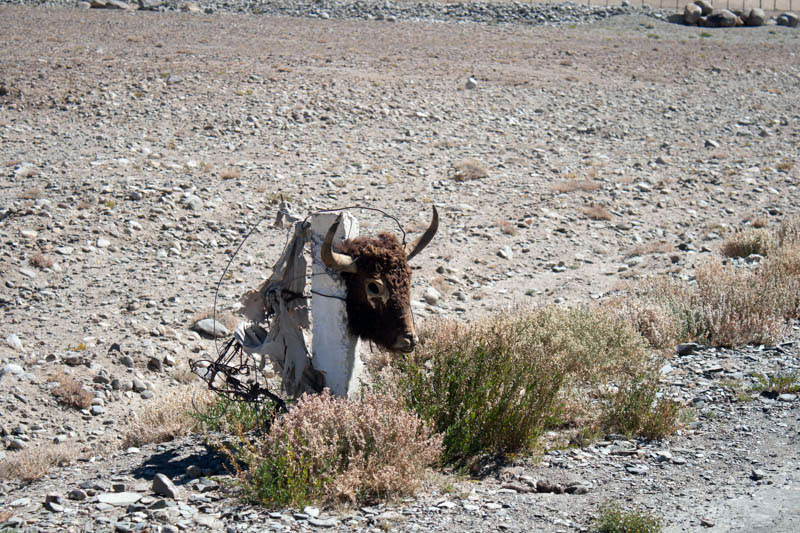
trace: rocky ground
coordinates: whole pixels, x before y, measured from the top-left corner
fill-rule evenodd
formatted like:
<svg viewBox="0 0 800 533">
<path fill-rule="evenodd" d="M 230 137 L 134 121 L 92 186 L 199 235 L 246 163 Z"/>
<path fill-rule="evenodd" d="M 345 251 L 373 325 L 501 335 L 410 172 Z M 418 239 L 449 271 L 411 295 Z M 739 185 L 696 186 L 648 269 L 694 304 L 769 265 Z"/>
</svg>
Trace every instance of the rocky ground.
<svg viewBox="0 0 800 533">
<path fill-rule="evenodd" d="M 0 314 L 0 408 L 1 462 L 30 449 L 65 446 L 85 458 L 32 483 L 0 480 L 0 513 L 12 514 L 11 525 L 43 530 L 305 529 L 325 526 L 348 529 L 567 531 L 588 528 L 600 502 L 615 500 L 661 513 L 673 530 L 796 531 L 800 506 L 798 475 L 799 401 L 794 397 L 744 399 L 756 373 L 798 371 L 797 343 L 735 351 L 704 349 L 672 358 L 664 370 L 665 390 L 696 409 L 699 418 L 668 442 L 650 443 L 610 439 L 585 448 L 549 453 L 537 464 L 522 461 L 493 471 L 481 480 L 433 480 L 418 499 L 362 510 L 271 514 L 239 504 L 216 477 L 221 463 L 196 439 L 120 451 L 129 418 L 188 381 L 187 360 L 212 356 L 215 345 L 188 326 L 212 307 L 214 289 L 230 256 L 253 225 L 266 217 L 235 258 L 219 292 L 220 311 L 234 309 L 241 294 L 264 279 L 287 238 L 287 229 L 271 226 L 280 196 L 291 201 L 296 212 L 355 205 L 381 208 L 397 216 L 412 233 L 424 229 L 432 202 L 443 216 L 439 236 L 414 263 L 413 307 L 419 320 L 446 317 L 468 320 L 513 305 L 586 302 L 649 274 L 667 272 L 690 279 L 696 262 L 718 252 L 725 235 L 757 221 L 771 227 L 798 213 L 800 118 L 796 103 L 800 30 L 774 26 L 710 30 L 668 23 L 638 9 L 589 24 L 534 25 L 275 17 L 229 14 L 151 13 L 0 5 L 4 50 L 0 63 Z M 58 376 L 68 375 L 94 391 L 94 406 L 84 411 L 66 408 L 52 394 Z M 373 212 L 355 211 L 367 233 L 392 226 Z M 537 481 L 572 488 L 573 495 L 530 491 Z M 179 486 L 177 500 L 168 485 L 153 493 L 153 476 L 165 473 Z"/>
</svg>

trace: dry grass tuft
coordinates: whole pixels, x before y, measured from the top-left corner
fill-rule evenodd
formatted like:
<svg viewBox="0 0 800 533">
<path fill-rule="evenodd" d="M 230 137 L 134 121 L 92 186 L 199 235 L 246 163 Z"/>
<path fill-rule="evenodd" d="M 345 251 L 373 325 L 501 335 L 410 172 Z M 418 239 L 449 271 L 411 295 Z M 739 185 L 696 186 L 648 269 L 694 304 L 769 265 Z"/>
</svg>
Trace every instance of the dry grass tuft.
<svg viewBox="0 0 800 533">
<path fill-rule="evenodd" d="M 32 200 L 40 198 L 43 196 L 43 192 L 40 187 L 36 186 L 28 189 L 22 192 L 19 197 L 21 199 Z"/>
<path fill-rule="evenodd" d="M 70 407 L 80 409 L 85 409 L 90 406 L 94 396 L 92 392 L 83 388 L 81 384 L 71 376 L 66 374 L 62 371 L 59 371 L 51 378 L 59 383 L 58 387 L 52 390 L 52 394 L 57 398 L 59 402 Z"/>
<path fill-rule="evenodd" d="M 239 179 L 241 177 L 241 173 L 239 169 L 231 168 L 233 169 L 226 169 L 220 173 L 220 178 L 223 180 Z"/>
<path fill-rule="evenodd" d="M 727 257 L 747 257 L 753 254 L 765 256 L 778 244 L 775 235 L 767 230 L 758 228 L 752 228 L 737 233 L 726 239 L 722 246 L 721 253 Z"/>
<path fill-rule="evenodd" d="M 625 255 L 626 258 L 645 255 L 648 254 L 657 254 L 670 253 L 674 251 L 674 246 L 671 244 L 664 241 L 659 242 L 655 242 L 639 244 L 631 248 Z"/>
<path fill-rule="evenodd" d="M 612 220 L 612 216 L 610 212 L 605 208 L 601 206 L 592 206 L 583 209 L 583 213 L 589 218 L 593 220 L 603 220 L 607 221 Z"/>
<path fill-rule="evenodd" d="M 551 187 L 551 191 L 558 194 L 578 191 L 585 192 L 592 192 L 602 187 L 601 183 L 596 181 L 588 180 L 569 179 L 556 184 Z"/>
<path fill-rule="evenodd" d="M 40 269 L 46 269 L 51 268 L 54 264 L 53 259 L 47 256 L 40 252 L 35 252 L 29 259 L 29 263 L 33 266 Z"/>
<path fill-rule="evenodd" d="M 518 233 L 518 229 L 516 225 L 509 222 L 505 220 L 499 220 L 494 223 L 501 231 L 504 234 L 512 236 L 516 235 Z"/>
<path fill-rule="evenodd" d="M 453 170 L 452 179 L 460 182 L 472 180 L 481 179 L 488 177 L 488 171 L 483 163 L 476 159 L 470 159 L 472 158 L 459 161 L 453 165 Z"/>
<path fill-rule="evenodd" d="M 55 466 L 62 466 L 75 460 L 80 456 L 78 451 L 72 444 L 48 444 L 30 447 L 17 452 L 9 453 L 0 464 L 0 479 L 31 481 L 42 478 Z"/>
<path fill-rule="evenodd" d="M 203 411 L 215 401 L 215 395 L 207 389 L 187 386 L 173 389 L 167 393 L 149 402 L 145 408 L 138 412 L 129 424 L 124 436 L 123 447 L 139 446 L 150 443 L 166 442 L 198 430 L 203 425 L 193 413 Z"/>
</svg>

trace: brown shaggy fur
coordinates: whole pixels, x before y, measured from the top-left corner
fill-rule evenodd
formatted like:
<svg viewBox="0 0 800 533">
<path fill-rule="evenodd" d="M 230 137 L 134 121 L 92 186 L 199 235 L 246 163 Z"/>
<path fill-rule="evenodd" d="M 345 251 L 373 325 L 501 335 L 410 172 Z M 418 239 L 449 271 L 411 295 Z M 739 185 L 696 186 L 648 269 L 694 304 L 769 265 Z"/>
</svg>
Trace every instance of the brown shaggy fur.
<svg viewBox="0 0 800 533">
<path fill-rule="evenodd" d="M 383 233 L 374 238 L 361 237 L 342 243 L 341 252 L 354 258 L 358 267 L 359 274 L 341 273 L 347 286 L 347 308 L 349 328 L 352 334 L 371 340 L 380 346 L 391 350 L 399 334 L 409 332 L 406 324 L 410 323 L 410 300 L 411 272 L 404 249 L 396 237 L 391 234 Z M 382 276 L 390 296 L 385 306 L 379 301 L 374 308 L 368 300 L 363 279 L 373 277 L 374 273 Z"/>
</svg>

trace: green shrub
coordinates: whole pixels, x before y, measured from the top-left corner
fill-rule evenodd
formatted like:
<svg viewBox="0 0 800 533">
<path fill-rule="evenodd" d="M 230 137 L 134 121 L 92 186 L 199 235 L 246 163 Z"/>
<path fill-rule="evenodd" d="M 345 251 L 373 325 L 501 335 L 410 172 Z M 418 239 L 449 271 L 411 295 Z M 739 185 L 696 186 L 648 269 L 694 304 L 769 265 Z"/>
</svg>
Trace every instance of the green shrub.
<svg viewBox="0 0 800 533">
<path fill-rule="evenodd" d="M 603 310 L 586 308 L 570 309 L 549 307 L 531 311 L 493 316 L 474 324 L 440 323 L 425 334 L 415 356 L 425 364 L 410 362 L 402 364 L 400 386 L 411 407 L 443 434 L 446 461 L 453 463 L 462 463 L 478 453 L 508 454 L 533 449 L 542 430 L 576 423 L 577 418 L 598 416 L 592 411 L 607 384 L 626 381 L 649 371 L 652 363 L 642 338 L 629 326 Z"/>
<path fill-rule="evenodd" d="M 657 399 L 658 383 L 654 377 L 647 377 L 643 379 L 632 380 L 621 387 L 605 404 L 601 425 L 604 431 L 642 436 L 649 439 L 661 439 L 675 432 L 679 426 L 680 405 L 674 401 Z"/>
<path fill-rule="evenodd" d="M 648 512 L 642 511 L 625 511 L 613 504 L 607 504 L 600 508 L 600 515 L 597 520 L 593 531 L 597 533 L 659 533 L 662 529 L 662 520 Z"/>
<path fill-rule="evenodd" d="M 234 401 L 222 396 L 217 396 L 215 401 L 210 403 L 202 412 L 191 413 L 207 430 L 229 433 L 238 435 L 253 432 L 267 432 L 276 414 L 275 404 L 268 400 L 258 403 Z"/>
</svg>

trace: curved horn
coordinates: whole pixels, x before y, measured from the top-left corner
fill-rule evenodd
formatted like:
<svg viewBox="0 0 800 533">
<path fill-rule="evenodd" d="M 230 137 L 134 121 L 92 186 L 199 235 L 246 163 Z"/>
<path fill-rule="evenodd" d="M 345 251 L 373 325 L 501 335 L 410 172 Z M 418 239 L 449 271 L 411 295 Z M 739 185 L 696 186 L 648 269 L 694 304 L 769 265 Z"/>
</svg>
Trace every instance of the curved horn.
<svg viewBox="0 0 800 533">
<path fill-rule="evenodd" d="M 406 245 L 405 250 L 407 256 L 407 260 L 409 261 L 427 246 L 437 232 L 439 223 L 439 218 L 437 210 L 435 206 L 432 206 L 433 210 L 433 214 L 431 223 L 425 233 L 412 243 Z"/>
<path fill-rule="evenodd" d="M 339 226 L 341 219 L 341 214 L 332 226 L 328 230 L 324 239 L 320 253 L 323 263 L 329 268 L 336 271 L 342 271 L 352 273 L 357 273 L 357 267 L 353 258 L 345 254 L 341 254 L 333 251 L 332 246 L 333 238 Z"/>
</svg>

